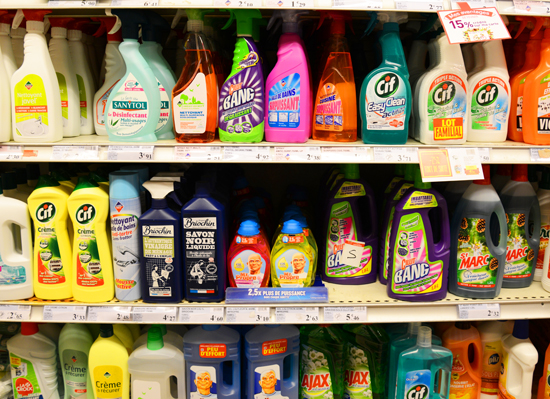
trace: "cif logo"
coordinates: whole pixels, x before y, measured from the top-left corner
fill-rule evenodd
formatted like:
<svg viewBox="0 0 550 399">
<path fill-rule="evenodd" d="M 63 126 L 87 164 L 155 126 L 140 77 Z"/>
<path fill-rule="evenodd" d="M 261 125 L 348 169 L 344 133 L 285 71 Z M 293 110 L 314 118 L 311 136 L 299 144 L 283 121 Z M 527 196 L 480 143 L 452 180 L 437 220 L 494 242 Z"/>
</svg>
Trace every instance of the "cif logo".
<svg viewBox="0 0 550 399">
<path fill-rule="evenodd" d="M 406 399 L 424 399 L 428 398 L 429 394 L 429 389 L 426 385 L 422 384 L 419 384 L 414 386 L 407 392 Z"/>
<path fill-rule="evenodd" d="M 393 95 L 397 90 L 399 86 L 399 81 L 397 76 L 393 73 L 387 73 L 380 78 L 376 84 L 375 89 L 377 95 L 384 98 Z"/>
<path fill-rule="evenodd" d="M 76 220 L 81 224 L 86 224 L 90 222 L 95 218 L 96 212 L 96 211 L 93 205 L 89 204 L 82 204 L 78 209 L 76 213 Z"/>
<path fill-rule="evenodd" d="M 435 91 L 433 95 L 433 102 L 437 105 L 442 106 L 447 104 L 452 101 L 455 95 L 456 91 L 454 83 L 446 81 L 441 83 L 437 86 Z"/>
<path fill-rule="evenodd" d="M 45 223 L 51 220 L 55 216 L 56 210 L 56 209 L 53 203 L 49 202 L 43 202 L 38 208 L 36 212 L 36 216 L 37 220 L 43 223 Z"/>
<path fill-rule="evenodd" d="M 495 353 L 489 357 L 488 362 L 489 365 L 495 365 L 499 363 L 500 361 L 500 357 L 498 353 Z"/>
<path fill-rule="evenodd" d="M 497 99 L 498 95 L 498 87 L 494 84 L 489 84 L 482 86 L 476 94 L 476 99 L 478 104 L 483 106 L 487 106 L 492 104 Z"/>
</svg>

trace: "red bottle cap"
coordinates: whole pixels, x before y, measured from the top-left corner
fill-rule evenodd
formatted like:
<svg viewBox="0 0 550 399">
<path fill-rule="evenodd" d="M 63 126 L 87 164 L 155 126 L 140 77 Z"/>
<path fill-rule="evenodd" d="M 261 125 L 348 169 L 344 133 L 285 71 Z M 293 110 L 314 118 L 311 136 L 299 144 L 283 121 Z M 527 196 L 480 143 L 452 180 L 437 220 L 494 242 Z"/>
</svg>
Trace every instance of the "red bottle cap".
<svg viewBox="0 0 550 399">
<path fill-rule="evenodd" d="M 472 182 L 479 185 L 489 185 L 491 184 L 490 171 L 490 165 L 486 164 L 485 163 L 482 167 L 483 171 L 484 179 L 480 180 L 476 180 Z"/>
<path fill-rule="evenodd" d="M 33 322 L 25 322 L 21 323 L 21 334 L 25 336 L 33 335 L 39 332 L 38 324 Z"/>
<path fill-rule="evenodd" d="M 22 10 L 26 20 L 27 21 L 36 21 L 43 22 L 44 20 L 45 15 L 49 14 L 53 11 L 51 10 L 39 9 L 35 10 L 29 9 Z"/>
<path fill-rule="evenodd" d="M 99 29 L 94 33 L 94 37 L 101 37 L 106 31 L 107 35 L 107 40 L 111 42 L 122 42 L 122 30 L 120 29 L 113 33 L 114 34 L 108 33 L 112 30 L 116 23 L 116 17 L 93 17 L 92 20 L 95 21 L 100 21 L 101 25 Z"/>
<path fill-rule="evenodd" d="M 512 180 L 515 181 L 523 182 L 527 182 L 528 180 L 528 165 L 526 164 L 518 164 L 513 166 Z"/>
</svg>

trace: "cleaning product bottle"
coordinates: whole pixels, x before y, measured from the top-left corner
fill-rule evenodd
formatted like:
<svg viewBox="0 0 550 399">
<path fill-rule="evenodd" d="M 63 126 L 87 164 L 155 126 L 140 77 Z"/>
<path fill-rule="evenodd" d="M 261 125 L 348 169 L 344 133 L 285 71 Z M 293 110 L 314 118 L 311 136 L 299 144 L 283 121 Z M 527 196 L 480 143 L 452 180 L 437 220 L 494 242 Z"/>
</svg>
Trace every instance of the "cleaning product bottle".
<svg viewBox="0 0 550 399">
<path fill-rule="evenodd" d="M 29 197 L 28 204 L 30 215 L 34 223 L 34 291 L 36 296 L 41 299 L 64 299 L 72 297 L 72 271 L 71 244 L 67 227 L 68 217 L 67 202 L 69 195 L 56 180 L 48 176 L 41 176 L 35 190 Z"/>
<path fill-rule="evenodd" d="M 411 92 L 413 95 L 416 84 L 420 78 L 427 70 L 426 65 L 426 58 L 428 51 L 428 45 L 426 40 L 421 40 L 417 39 L 412 42 L 409 54 L 407 61 L 407 68 L 409 72 L 409 81 L 411 88 Z"/>
<path fill-rule="evenodd" d="M 231 243 L 227 257 L 228 270 L 230 287 L 249 288 L 267 287 L 269 282 L 271 270 L 269 244 L 260 233 L 259 224 L 250 220 L 244 220 L 240 225 L 236 235 Z"/>
<path fill-rule="evenodd" d="M 141 213 L 141 206 L 139 190 L 140 185 L 138 172 L 126 171 L 117 171 L 109 174 L 109 194 L 112 246 L 116 294 L 117 299 L 124 301 L 133 301 L 141 298 L 140 254 L 139 250 L 140 246 L 138 223 Z"/>
<path fill-rule="evenodd" d="M 4 142 L 12 140 L 11 111 L 11 98 L 10 89 L 11 75 L 8 71 L 7 65 L 11 65 L 8 56 L 4 57 L 3 52 L 7 44 L 9 44 L 11 50 L 11 42 L 9 42 L 9 25 L 1 22 L 1 15 L 6 15 L 7 11 L 3 10 L 0 13 L 0 92 L 0 141 Z M 7 38 L 8 43 L 4 43 Z M 13 50 L 11 54 L 13 57 Z"/>
<path fill-rule="evenodd" d="M 16 69 L 20 68 L 24 60 L 24 38 L 26 34 L 26 21 L 24 20 L 20 22 L 18 26 L 12 24 L 11 34 L 12 48 L 14 53 L 14 57 L 16 64 Z"/>
<path fill-rule="evenodd" d="M 149 180 L 149 167 L 146 165 L 142 165 L 137 164 L 133 165 L 125 165 L 120 168 L 121 171 L 128 171 L 137 172 L 139 177 L 139 186 L 138 184 L 141 209 L 142 213 L 146 211 L 149 208 L 150 204 L 147 191 L 143 186 L 143 182 L 144 183 Z"/>
<path fill-rule="evenodd" d="M 93 388 L 93 393 L 95 398 L 107 398 L 112 397 L 124 399 L 129 399 L 129 388 L 130 382 L 128 368 L 128 351 L 121 342 L 114 334 L 113 329 L 113 325 L 103 323 L 100 327 L 100 334 L 91 347 L 89 353 L 88 367 Z"/>
<path fill-rule="evenodd" d="M 500 237 L 507 237 L 507 231 L 506 216 L 500 199 L 491 184 L 489 165 L 483 165 L 484 180 L 475 180 L 465 192 L 456 209 L 451 224 L 451 247 L 449 277 L 449 292 L 459 296 L 473 298 L 494 298 L 500 293 L 506 258 L 506 240 L 500 240 L 498 246 L 494 245 L 491 235 L 491 217 L 495 212 L 500 228 Z"/>
<path fill-rule="evenodd" d="M 550 242 L 550 169 L 544 168 L 539 188 L 537 192 L 537 197 L 539 202 L 541 217 L 540 242 L 534 278 L 535 281 L 546 281 L 548 277 L 543 277 L 548 275 L 548 267 L 550 260 L 550 250 L 548 246 Z"/>
<path fill-rule="evenodd" d="M 15 59 L 12 43 L 10 36 L 11 25 L 15 15 L 15 11 L 7 11 L 0 16 L 0 49 L 6 72 L 8 81 L 7 80 L 8 87 L 10 81 L 13 74 L 19 67 L 16 62 Z"/>
<path fill-rule="evenodd" d="M 76 186 L 72 181 L 70 176 L 65 170 L 61 169 L 58 169 L 52 172 L 51 172 L 50 176 L 52 177 L 60 183 L 66 190 L 69 195 L 70 195 Z"/>
<path fill-rule="evenodd" d="M 25 45 L 26 51 L 23 65 L 11 76 L 12 116 L 12 127 L 13 137 L 16 142 L 54 142 L 63 139 L 63 125 L 61 107 L 61 99 L 57 77 L 48 49 L 44 33 L 44 16 L 51 12 L 48 10 L 18 10 L 13 22 L 16 29 L 24 15 L 27 21 L 27 33 L 25 37 Z"/>
<path fill-rule="evenodd" d="M 390 239 L 390 256 L 388 274 L 387 294 L 390 298 L 413 301 L 433 301 L 445 298 L 447 291 L 447 281 L 450 247 L 450 233 L 447 207 L 446 202 L 442 195 L 432 188 L 430 183 L 422 183 L 421 171 L 417 168 L 414 186 L 403 197 L 396 206 Z"/>
<path fill-rule="evenodd" d="M 66 323 L 62 329 L 59 338 L 58 352 L 63 374 L 63 383 L 65 387 L 64 399 L 69 399 L 79 397 L 90 399 L 94 398 L 88 366 L 88 360 L 90 349 L 94 341 L 92 335 L 89 330 L 85 325 L 76 323 Z"/>
<path fill-rule="evenodd" d="M 499 381 L 499 392 L 498 397 L 505 399 L 528 399 L 532 397 L 531 392 L 534 368 L 538 360 L 538 353 L 535 347 L 531 342 L 529 338 L 529 320 L 515 320 L 513 333 L 504 336 L 502 340 L 503 356 Z"/>
<path fill-rule="evenodd" d="M 40 176 L 40 168 L 39 164 L 35 163 L 29 163 L 26 165 L 27 177 L 27 184 L 34 190 L 38 182 L 38 180 Z"/>
<path fill-rule="evenodd" d="M 505 58 L 501 40 L 491 40 L 482 43 L 485 56 L 485 64 L 482 70 L 468 77 L 468 96 L 471 100 L 468 107 L 468 128 L 467 137 L 468 141 L 481 142 L 501 142 L 506 140 L 510 107 L 510 96 L 511 92 Z"/>
<path fill-rule="evenodd" d="M 257 47 L 252 38 L 254 19 L 262 19 L 260 10 L 230 9 L 230 19 L 224 27 L 225 30 L 230 26 L 233 20 L 237 20 L 237 41 L 235 46 L 232 69 L 228 77 L 219 92 L 219 133 L 221 141 L 238 142 L 259 142 L 263 140 L 264 134 L 265 105 L 264 90 L 265 84 L 262 69 L 262 64 Z"/>
<path fill-rule="evenodd" d="M 533 280 L 540 242 L 541 214 L 538 199 L 527 177 L 527 164 L 517 164 L 513 166 L 512 179 L 500 192 L 500 197 L 506 214 L 507 230 L 507 245 L 506 262 L 504 270 L 503 287 L 508 288 L 517 288 L 528 287 Z"/>
<path fill-rule="evenodd" d="M 119 30 L 114 33 L 110 33 L 116 25 L 116 17 L 99 17 L 92 19 L 101 21 L 107 33 L 107 44 L 105 48 L 105 75 L 103 83 L 99 90 L 95 93 L 93 102 L 94 122 L 94 127 L 97 135 L 107 136 L 107 131 L 105 125 L 105 112 L 108 99 L 114 87 L 125 74 L 126 70 L 125 62 L 119 50 L 119 46 L 122 41 L 122 32 Z"/>
<path fill-rule="evenodd" d="M 500 193 L 506 184 L 511 180 L 512 172 L 512 164 L 501 164 L 498 165 L 496 174 L 491 178 L 493 186 L 497 193 Z"/>
<path fill-rule="evenodd" d="M 183 278 L 183 262 L 180 244 L 182 240 L 180 216 L 168 207 L 167 196 L 174 191 L 174 182 L 157 182 L 149 181 L 144 183 L 144 187 L 149 191 L 152 197 L 152 207 L 139 218 L 139 230 L 141 234 L 141 256 L 142 298 L 145 303 L 178 303 L 182 301 L 184 295 Z"/>
<path fill-rule="evenodd" d="M 472 181 L 454 181 L 448 183 L 443 194 L 446 200 L 449 213 L 449 219 L 451 219 L 458 204 L 464 193 L 470 185 Z"/>
<path fill-rule="evenodd" d="M 427 398 L 440 399 L 449 397 L 449 388 L 451 381 L 451 372 L 453 360 L 453 353 L 444 347 L 432 345 L 432 330 L 428 327 L 423 326 L 419 328 L 416 346 L 399 354 L 396 398 L 418 399 Z"/>
<path fill-rule="evenodd" d="M 244 397 L 248 399 L 279 397 L 298 398 L 300 381 L 299 374 L 300 334 L 297 327 L 290 325 L 259 325 L 246 333 L 245 338 L 246 373 L 243 380 L 246 381 Z"/>
<path fill-rule="evenodd" d="M 543 368 L 543 373 L 539 380 L 537 399 L 544 399 L 550 397 L 550 344 L 545 353 Z"/>
<path fill-rule="evenodd" d="M 138 43 L 139 25 L 148 23 L 144 10 L 116 9 L 111 12 L 118 17 L 115 27 L 108 33 L 115 33 L 120 27 L 118 20 L 121 19 L 123 43 L 118 47 L 126 65 L 126 71 L 123 78 L 115 85 L 107 100 L 105 125 L 110 141 L 143 142 L 153 142 L 157 140 L 155 132 L 160 116 L 160 93 L 154 73 L 139 50 L 140 44 Z"/>
<path fill-rule="evenodd" d="M 59 399 L 56 366 L 57 359 L 55 343 L 39 332 L 37 323 L 23 322 L 19 333 L 8 340 L 6 345 L 9 352 L 9 356 L 11 369 L 11 374 L 14 396 L 19 399 L 30 398 L 36 398 L 37 394 L 44 399 Z"/>
<path fill-rule="evenodd" d="M 384 23 L 382 32 L 379 37 L 379 41 L 382 51 L 382 63 L 368 74 L 363 81 L 360 97 L 360 108 L 362 124 L 362 137 L 364 143 L 377 144 L 405 144 L 408 137 L 410 115 L 412 108 L 412 95 L 409 80 L 409 74 L 399 34 L 399 22 L 408 18 L 407 13 L 397 12 L 378 12 L 378 20 Z"/>
<path fill-rule="evenodd" d="M 122 344 L 126 349 L 129 355 L 132 353 L 133 349 L 134 340 L 134 336 L 131 331 L 128 325 L 118 324 L 114 324 L 113 329 L 114 335 L 119 339 Z"/>
<path fill-rule="evenodd" d="M 112 300 L 114 296 L 114 284 L 111 248 L 108 235 L 107 223 L 109 204 L 109 196 L 98 184 L 86 177 L 80 177 L 77 185 L 67 200 L 69 215 L 72 221 L 75 233 L 72 251 L 73 256 L 72 263 L 73 272 L 72 289 L 74 299 L 83 302 L 106 302 Z"/>
<path fill-rule="evenodd" d="M 26 169 L 22 168 L 17 168 L 15 170 L 17 182 L 17 191 L 24 194 L 28 197 L 32 192 L 33 190 L 34 189 L 27 185 L 27 176 Z M 23 202 L 27 202 L 26 200 Z"/>
<path fill-rule="evenodd" d="M 311 132 L 312 114 L 312 88 L 310 84 L 310 76 L 309 65 L 304 44 L 299 35 L 299 17 L 306 12 L 300 10 L 281 10 L 276 14 L 274 14 L 269 23 L 268 29 L 279 15 L 282 19 L 282 34 L 278 42 L 277 63 L 269 75 L 266 82 L 266 89 L 267 95 L 266 99 L 265 132 L 266 140 L 271 142 L 302 143 L 308 140 Z"/>
<path fill-rule="evenodd" d="M 356 90 L 351 57 L 345 33 L 345 21 L 351 19 L 349 12 L 341 11 L 328 11 L 322 13 L 318 28 L 322 26 L 325 18 L 331 18 L 330 35 L 324 51 L 327 55 L 324 65 L 318 65 L 322 72 L 318 87 L 313 88 L 316 92 L 313 114 L 313 130 L 312 137 L 316 140 L 347 142 L 353 142 L 357 140 L 357 119 Z"/>
<path fill-rule="evenodd" d="M 229 399 L 241 399 L 240 378 L 241 368 L 240 364 L 241 358 L 240 354 L 241 348 L 240 334 L 235 330 L 226 326 L 212 325 L 202 325 L 189 330 L 184 336 L 184 352 L 186 376 L 186 398 L 202 398 L 217 397 Z"/>
<path fill-rule="evenodd" d="M 218 121 L 218 87 L 216 77 L 217 72 L 214 67 L 214 61 L 211 54 L 208 40 L 202 32 L 205 10 L 197 9 L 187 9 L 186 12 L 188 17 L 187 32 L 184 43 L 185 55 L 185 63 L 180 76 L 172 91 L 171 98 L 173 123 L 177 142 L 210 142 L 214 140 Z"/>
<path fill-rule="evenodd" d="M 394 176 L 387 186 L 384 191 L 383 210 L 383 214 L 387 206 L 387 203 L 390 198 L 390 194 L 397 184 L 404 178 L 405 172 L 405 168 L 406 168 L 404 164 L 396 164 L 394 168 Z M 382 218 L 378 221 L 382 222 Z"/>
</svg>

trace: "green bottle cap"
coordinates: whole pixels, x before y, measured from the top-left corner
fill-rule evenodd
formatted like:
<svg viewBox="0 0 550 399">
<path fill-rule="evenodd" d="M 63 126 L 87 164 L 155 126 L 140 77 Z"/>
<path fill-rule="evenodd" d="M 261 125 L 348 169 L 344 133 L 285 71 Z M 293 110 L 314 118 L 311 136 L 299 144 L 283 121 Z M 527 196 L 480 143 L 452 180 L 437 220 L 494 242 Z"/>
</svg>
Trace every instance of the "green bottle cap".
<svg viewBox="0 0 550 399">
<path fill-rule="evenodd" d="M 154 326 L 149 329 L 147 336 L 147 348 L 150 350 L 158 350 L 163 348 L 164 346 L 163 337 L 161 329 L 158 327 Z"/>
<path fill-rule="evenodd" d="M 51 171 L 51 176 L 59 182 L 64 181 L 71 181 L 71 177 L 68 172 L 62 169 L 58 169 L 52 172 Z"/>
<path fill-rule="evenodd" d="M 343 167 L 346 180 L 347 179 L 356 179 L 360 178 L 359 168 L 359 164 L 344 164 Z"/>
<path fill-rule="evenodd" d="M 416 164 L 407 164 L 405 167 L 404 180 L 414 182 L 415 180 L 415 176 Z"/>
<path fill-rule="evenodd" d="M 227 10 L 220 10 L 223 11 L 230 11 L 230 17 L 227 23 L 222 29 L 226 29 L 230 27 L 233 20 L 237 20 L 237 36 L 240 37 L 248 36 L 249 37 L 253 36 L 254 28 L 254 19 L 261 19 L 262 17 L 261 12 L 256 9 L 231 9 Z"/>
<path fill-rule="evenodd" d="M 422 179 L 421 172 L 419 166 L 415 165 L 416 166 L 414 185 L 415 188 L 422 189 L 430 189 L 431 187 L 431 183 L 427 182 L 423 182 Z"/>
<path fill-rule="evenodd" d="M 83 176 L 79 177 L 78 182 L 74 190 L 76 191 L 76 190 L 88 188 L 95 188 L 99 187 L 97 183 L 94 181 L 88 176 Z"/>
<path fill-rule="evenodd" d="M 43 188 L 48 187 L 53 187 L 60 186 L 59 182 L 53 177 L 48 175 L 43 175 L 39 177 L 36 188 L 35 189 Z"/>
</svg>

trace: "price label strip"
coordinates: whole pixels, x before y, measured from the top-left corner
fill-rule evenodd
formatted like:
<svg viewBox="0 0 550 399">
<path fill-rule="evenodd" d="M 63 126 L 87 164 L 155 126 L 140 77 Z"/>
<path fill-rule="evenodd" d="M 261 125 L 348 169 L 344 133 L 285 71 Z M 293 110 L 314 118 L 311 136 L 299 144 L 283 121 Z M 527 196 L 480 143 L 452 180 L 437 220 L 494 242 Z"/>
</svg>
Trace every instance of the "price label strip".
<svg viewBox="0 0 550 399">
<path fill-rule="evenodd" d="M 96 0 L 49 0 L 48 5 L 50 7 L 91 7 L 96 6 Z"/>
<path fill-rule="evenodd" d="M 346 163 L 354 163 L 367 162 L 372 160 L 370 153 L 370 147 L 363 147 L 359 146 L 355 147 L 336 146 L 334 147 L 321 147 L 321 159 L 323 162 Z"/>
<path fill-rule="evenodd" d="M 275 147 L 275 162 L 317 162 L 321 161 L 321 151 L 320 147 Z"/>
<path fill-rule="evenodd" d="M 478 319 L 499 318 L 501 317 L 500 308 L 500 304 L 496 303 L 492 303 L 488 304 L 458 304 L 458 315 L 459 319 Z"/>
<path fill-rule="evenodd" d="M 229 8 L 262 8 L 262 0 L 214 0 L 214 7 Z"/>
<path fill-rule="evenodd" d="M 438 182 L 472 180 L 478 180 L 483 179 L 483 172 L 477 148 L 452 148 L 440 149 L 419 149 L 418 153 L 423 182 Z"/>
<path fill-rule="evenodd" d="M 177 322 L 178 307 L 139 307 L 133 307 L 133 321 L 135 322 L 158 323 Z"/>
<path fill-rule="evenodd" d="M 491 150 L 490 148 L 478 148 L 478 152 L 480 159 L 481 163 L 488 163 L 490 162 L 490 158 Z"/>
<path fill-rule="evenodd" d="M 296 323 L 300 324 L 307 323 L 319 323 L 319 307 L 282 307 L 275 309 L 275 315 L 276 323 Z"/>
<path fill-rule="evenodd" d="M 395 0 L 396 8 L 400 10 L 421 11 L 437 11 L 444 10 L 444 1 L 421 1 Z"/>
<path fill-rule="evenodd" d="M 185 323 L 194 323 L 198 324 L 205 323 L 219 323 L 224 321 L 224 307 L 185 307 L 180 307 L 179 317 L 179 321 Z"/>
<path fill-rule="evenodd" d="M 57 306 L 45 305 L 43 311 L 43 321 L 54 321 L 77 322 L 85 322 L 87 319 L 87 306 Z"/>
<path fill-rule="evenodd" d="M 224 152 L 223 159 L 227 161 L 237 161 L 241 162 L 245 161 L 254 162 L 271 161 L 270 147 L 256 146 L 229 146 L 224 148 Z"/>
<path fill-rule="evenodd" d="M 310 9 L 314 8 L 314 0 L 266 0 L 266 8 L 288 8 L 292 9 L 299 8 L 297 9 L 303 8 Z"/>
<path fill-rule="evenodd" d="M 21 160 L 23 157 L 23 147 L 21 146 L 0 146 L 0 160 Z"/>
<path fill-rule="evenodd" d="M 118 306 L 94 306 L 89 308 L 88 315 L 88 321 L 101 322 L 129 322 L 133 321 L 132 307 Z"/>
<path fill-rule="evenodd" d="M 358 323 L 367 322 L 367 307 L 334 307 L 324 307 L 324 322 L 332 322 L 337 323 L 350 322 L 354 322 Z"/>
<path fill-rule="evenodd" d="M 399 148 L 393 147 L 374 147 L 374 161 L 382 163 L 418 163 L 418 154 L 417 156 L 418 148 L 416 147 L 403 147 Z"/>
<path fill-rule="evenodd" d="M 270 308 L 266 307 L 226 307 L 226 321 L 229 323 L 266 323 L 270 321 Z"/>
<path fill-rule="evenodd" d="M 467 3 L 470 8 L 477 8 L 496 7 L 496 0 L 465 0 L 467 1 L 459 0 L 451 0 L 452 5 L 452 9 L 459 9 L 461 8 L 459 4 L 459 3 L 463 2 Z"/>
<path fill-rule="evenodd" d="M 381 9 L 383 8 L 383 0 L 365 0 L 361 1 L 355 0 L 334 0 L 333 8 L 350 9 L 372 10 Z"/>
<path fill-rule="evenodd" d="M 107 156 L 108 160 L 121 161 L 148 161 L 153 160 L 154 146 L 119 146 L 117 145 L 113 146 L 109 145 Z"/>
<path fill-rule="evenodd" d="M 530 160 L 533 162 L 537 162 L 550 163 L 550 148 L 530 148 Z"/>
<path fill-rule="evenodd" d="M 149 7 L 153 7 L 158 6 L 159 3 L 158 0 L 112 0 L 111 6 L 130 6 Z"/>
<path fill-rule="evenodd" d="M 550 13 L 550 3 L 541 1 L 533 1 L 515 0 L 513 1 L 515 12 L 518 13 L 525 13 L 542 14 L 546 14 Z"/>
<path fill-rule="evenodd" d="M 31 305 L 0 305 L 0 320 L 19 321 L 23 321 L 30 320 L 31 309 Z"/>
<path fill-rule="evenodd" d="M 195 161 L 219 161 L 223 160 L 223 155 L 221 146 L 175 146 L 174 159 L 176 161 L 190 162 Z"/>
<path fill-rule="evenodd" d="M 53 150 L 51 160 L 60 160 L 64 161 L 75 160 L 99 160 L 99 146 L 53 146 Z"/>
</svg>

